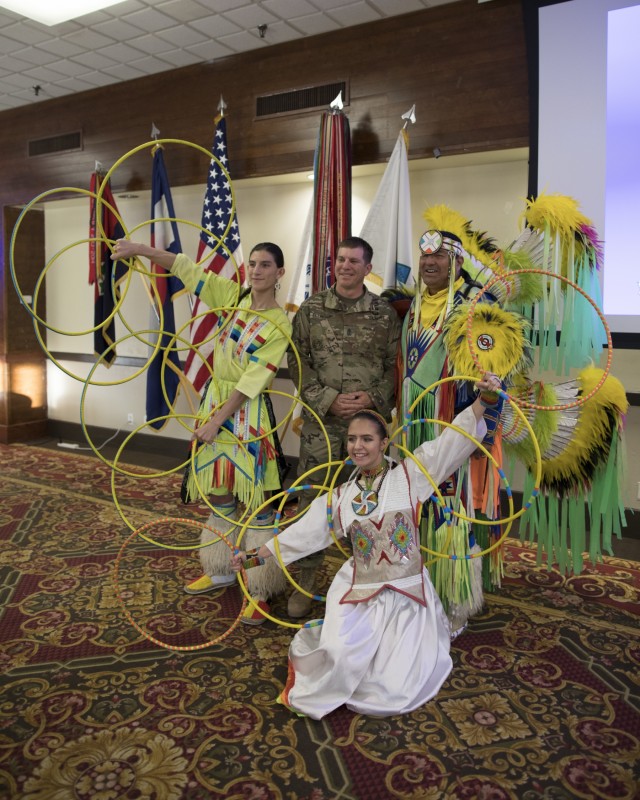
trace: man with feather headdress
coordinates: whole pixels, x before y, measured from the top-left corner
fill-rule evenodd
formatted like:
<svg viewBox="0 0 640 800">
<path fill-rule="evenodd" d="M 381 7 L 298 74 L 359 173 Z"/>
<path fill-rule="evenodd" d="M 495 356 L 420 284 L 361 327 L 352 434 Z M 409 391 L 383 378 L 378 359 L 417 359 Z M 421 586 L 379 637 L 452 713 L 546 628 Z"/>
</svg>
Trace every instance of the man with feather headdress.
<svg viewBox="0 0 640 800">
<path fill-rule="evenodd" d="M 490 253 L 495 250 L 491 242 L 470 231 L 468 223 L 445 206 L 438 206 L 425 213 L 425 219 L 433 226 L 421 236 L 417 291 L 403 322 L 400 375 L 400 406 L 404 421 L 413 421 L 406 430 L 409 450 L 437 435 L 437 424 L 423 420 L 441 420 L 449 422 L 476 398 L 473 383 L 466 381 L 445 381 L 454 375 L 447 342 L 448 323 L 482 291 L 482 283 L 473 276 L 487 272 L 479 258 L 472 257 L 467 248 Z M 480 451 L 467 467 L 462 468 L 439 488 L 447 505 L 469 517 L 499 518 L 499 476 Z M 431 564 L 432 578 L 448 611 L 453 633 L 463 627 L 468 616 L 483 606 L 481 560 L 452 560 L 437 558 Z M 446 548 L 461 556 L 487 548 L 491 535 L 491 526 L 475 526 L 473 531 L 467 522 L 458 518 L 453 526 L 446 526 L 442 508 L 436 502 L 423 509 L 422 542 L 427 551 L 444 552 Z M 500 309 L 495 294 L 484 293 L 478 308 L 485 322 L 481 336 L 477 337 L 476 347 L 494 351 L 491 361 L 492 373 L 506 374 L 499 353 L 508 339 L 501 329 L 508 326 L 510 347 L 520 351 L 520 359 L 526 360 L 522 322 L 515 322 Z M 485 582 L 490 586 L 499 579 L 498 553 L 485 561 Z M 499 432 L 495 423 L 484 443 L 500 462 L 501 453 Z M 501 327 L 500 335 L 492 335 L 492 327 Z M 498 574 L 491 577 L 492 566 Z"/>
<path fill-rule="evenodd" d="M 581 571 L 587 508 L 591 524 L 590 558 L 595 561 L 601 554 L 601 547 L 610 552 L 611 531 L 618 532 L 625 519 L 619 493 L 622 464 L 621 429 L 627 401 L 620 382 L 592 366 L 602 349 L 597 317 L 599 241 L 572 198 L 544 195 L 528 202 L 523 233 L 510 247 L 500 252 L 487 236 L 473 231 L 469 222 L 446 206 L 432 206 L 424 215 L 429 229 L 422 237 L 417 293 L 411 301 L 389 290 L 386 295 L 399 312 L 405 309 L 401 353 L 399 399 L 409 448 L 438 434 L 432 419 L 448 421 L 474 399 L 471 386 L 462 376 L 475 376 L 480 368 L 501 377 L 511 398 L 531 404 L 524 410 L 540 445 L 542 460 L 541 483 L 532 494 L 531 536 L 537 538 L 540 552 L 555 560 L 563 570 Z M 468 557 L 488 547 L 501 529 L 481 522 L 500 519 L 499 476 L 491 461 L 479 454 L 440 488 L 447 505 L 475 522 L 458 518 L 448 527 L 440 504 L 431 502 L 422 514 L 423 545 L 426 551 L 454 557 L 428 559 L 433 581 L 448 611 L 453 632 L 463 629 L 467 618 L 483 605 L 483 589 L 499 585 L 502 572 L 500 547 L 481 560 Z M 524 497 L 533 489 L 535 450 L 528 433 L 511 407 L 505 405 L 499 425 L 500 407 L 496 406 L 494 429 L 485 443 L 500 464 L 504 426 L 504 447 L 527 467 Z M 574 380 L 555 385 L 528 378 L 536 347 L 540 366 L 566 372 L 569 365 L 581 369 Z M 596 297 L 591 306 L 579 304 L 568 290 L 572 280 L 580 293 Z M 457 376 L 463 379 L 442 382 L 426 392 L 436 382 Z"/>
</svg>

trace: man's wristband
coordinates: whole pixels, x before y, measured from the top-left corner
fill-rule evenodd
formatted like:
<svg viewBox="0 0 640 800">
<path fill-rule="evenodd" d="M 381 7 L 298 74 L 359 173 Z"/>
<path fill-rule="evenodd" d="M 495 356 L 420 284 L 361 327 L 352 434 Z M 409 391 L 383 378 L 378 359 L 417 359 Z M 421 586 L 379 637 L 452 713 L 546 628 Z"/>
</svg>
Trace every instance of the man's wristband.
<svg viewBox="0 0 640 800">
<path fill-rule="evenodd" d="M 245 570 L 248 569 L 263 565 L 265 562 L 264 558 L 256 555 L 246 559 L 242 565 Z"/>
<path fill-rule="evenodd" d="M 492 408 L 496 407 L 499 403 L 500 399 L 500 395 L 495 392 L 483 392 L 479 395 L 481 404 L 486 408 Z"/>
</svg>

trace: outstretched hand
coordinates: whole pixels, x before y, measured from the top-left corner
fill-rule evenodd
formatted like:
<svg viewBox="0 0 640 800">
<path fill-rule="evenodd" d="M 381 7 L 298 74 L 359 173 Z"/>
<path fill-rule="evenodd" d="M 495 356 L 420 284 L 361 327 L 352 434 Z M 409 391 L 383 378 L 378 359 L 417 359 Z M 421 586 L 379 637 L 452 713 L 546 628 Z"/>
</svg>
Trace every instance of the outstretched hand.
<svg viewBox="0 0 640 800">
<path fill-rule="evenodd" d="M 477 419 L 479 419 L 485 415 L 485 411 L 490 408 L 494 408 L 494 416 L 499 415 L 501 405 L 500 400 L 500 392 L 502 388 L 501 382 L 498 376 L 492 373 L 485 372 L 480 380 L 477 381 L 477 387 L 479 394 L 472 406 Z"/>
<path fill-rule="evenodd" d="M 140 244 L 123 238 L 124 239 L 118 239 L 115 243 L 111 255 L 111 260 L 115 261 L 118 260 L 127 260 L 133 257 L 140 255 Z"/>
</svg>

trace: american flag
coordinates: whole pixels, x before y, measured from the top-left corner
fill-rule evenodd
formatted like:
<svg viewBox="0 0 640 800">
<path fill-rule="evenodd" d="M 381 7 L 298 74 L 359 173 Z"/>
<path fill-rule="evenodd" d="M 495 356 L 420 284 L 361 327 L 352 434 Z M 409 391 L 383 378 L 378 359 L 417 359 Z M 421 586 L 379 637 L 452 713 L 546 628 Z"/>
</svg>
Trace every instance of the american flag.
<svg viewBox="0 0 640 800">
<path fill-rule="evenodd" d="M 201 225 L 203 229 L 200 236 L 197 260 L 205 269 L 243 283 L 245 275 L 235 202 L 228 167 L 226 124 L 225 116 L 219 115 L 216 119 L 216 125 L 206 191 L 204 199 Z M 217 314 L 209 313 L 195 320 L 207 307 L 196 298 L 192 313 L 194 320 L 191 325 L 191 345 L 198 350 L 190 350 L 185 363 L 185 374 L 197 391 L 201 391 L 210 374 L 207 364 L 211 364 L 214 340 L 210 338 L 217 321 Z"/>
</svg>

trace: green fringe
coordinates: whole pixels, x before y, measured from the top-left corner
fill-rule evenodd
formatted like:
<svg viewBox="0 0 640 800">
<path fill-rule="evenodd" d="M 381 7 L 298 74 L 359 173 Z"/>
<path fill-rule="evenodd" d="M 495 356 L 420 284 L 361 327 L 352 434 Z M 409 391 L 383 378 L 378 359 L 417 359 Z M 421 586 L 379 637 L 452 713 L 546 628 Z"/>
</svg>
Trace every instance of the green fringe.
<svg viewBox="0 0 640 800">
<path fill-rule="evenodd" d="M 580 574 L 584 567 L 584 554 L 586 550 L 586 528 L 589 521 L 589 560 L 593 565 L 602 561 L 603 553 L 613 556 L 612 545 L 613 535 L 620 539 L 622 530 L 627 524 L 623 497 L 621 488 L 624 484 L 625 462 L 624 444 L 620 433 L 616 432 L 612 438 L 612 443 L 606 464 L 596 471 L 590 485 L 569 496 L 539 496 L 533 501 L 528 513 L 522 517 L 519 532 L 521 541 L 537 542 L 537 565 L 541 564 L 546 557 L 549 570 L 555 565 L 562 574 Z M 527 472 L 524 483 L 524 498 L 530 497 L 533 487 L 533 477 Z"/>
<path fill-rule="evenodd" d="M 423 423 L 410 426 L 407 433 L 407 440 L 408 448 L 412 452 L 424 442 L 433 440 L 437 434 L 433 423 Z M 435 395 L 432 393 L 427 393 L 419 402 L 412 412 L 412 419 L 433 419 L 435 415 Z M 414 395 L 410 398 L 409 407 L 419 395 L 417 388 Z"/>
<path fill-rule="evenodd" d="M 471 599 L 471 560 L 465 557 L 469 552 L 469 524 L 465 521 L 455 523 L 450 527 L 445 523 L 434 531 L 432 525 L 429 528 L 427 547 L 434 551 L 456 556 L 456 560 L 449 558 L 438 558 L 429 567 L 430 576 L 435 589 L 443 604 L 445 611 L 452 604 L 463 604 Z M 445 551 L 445 543 L 450 534 L 451 539 Z M 427 560 L 433 558 L 427 554 Z"/>
</svg>

